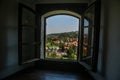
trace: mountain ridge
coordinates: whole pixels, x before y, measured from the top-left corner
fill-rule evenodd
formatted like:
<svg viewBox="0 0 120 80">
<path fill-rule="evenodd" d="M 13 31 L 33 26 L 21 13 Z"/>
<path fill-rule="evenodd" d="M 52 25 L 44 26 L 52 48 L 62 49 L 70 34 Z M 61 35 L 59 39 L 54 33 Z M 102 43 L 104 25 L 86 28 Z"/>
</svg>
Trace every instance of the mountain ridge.
<svg viewBox="0 0 120 80">
<path fill-rule="evenodd" d="M 78 37 L 78 31 L 72 31 L 68 32 L 56 33 L 47 34 L 47 37 L 59 36 L 60 37 Z"/>
</svg>

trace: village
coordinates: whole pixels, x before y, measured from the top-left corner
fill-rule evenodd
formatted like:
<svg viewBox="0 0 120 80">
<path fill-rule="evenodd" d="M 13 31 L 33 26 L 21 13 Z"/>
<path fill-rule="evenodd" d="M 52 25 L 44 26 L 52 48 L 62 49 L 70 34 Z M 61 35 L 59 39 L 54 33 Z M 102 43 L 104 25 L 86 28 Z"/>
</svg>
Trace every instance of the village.
<svg viewBox="0 0 120 80">
<path fill-rule="evenodd" d="M 73 33 L 66 33 L 62 34 L 64 33 L 60 34 L 54 34 L 46 36 L 46 42 L 45 49 L 46 53 L 45 51 L 45 56 L 46 58 L 59 59 L 75 60 L 77 60 L 77 55 L 78 51 L 77 53 L 78 47 L 78 35 L 76 35 L 77 33 L 75 32 L 71 32 Z M 84 45 L 86 46 L 83 46 L 83 51 L 84 55 L 82 56 L 86 56 L 87 52 L 87 47 L 86 47 L 88 43 L 86 42 L 88 42 L 87 39 L 87 35 L 84 35 L 83 44 Z"/>
<path fill-rule="evenodd" d="M 46 46 L 46 54 L 48 58 L 52 58 L 63 59 L 72 59 L 76 60 L 77 58 L 77 52 L 78 42 L 78 38 L 69 38 L 67 37 L 63 39 L 59 39 L 55 37 L 51 39 L 53 40 L 51 41 L 47 41 Z"/>
<path fill-rule="evenodd" d="M 47 35 L 46 38 L 46 46 L 45 44 L 46 55 L 45 53 L 46 58 L 62 59 L 65 59 L 70 60 L 68 59 L 73 60 L 77 60 L 77 56 L 78 42 L 78 32 L 69 32 L 67 33 L 63 33 L 55 34 Z"/>
</svg>

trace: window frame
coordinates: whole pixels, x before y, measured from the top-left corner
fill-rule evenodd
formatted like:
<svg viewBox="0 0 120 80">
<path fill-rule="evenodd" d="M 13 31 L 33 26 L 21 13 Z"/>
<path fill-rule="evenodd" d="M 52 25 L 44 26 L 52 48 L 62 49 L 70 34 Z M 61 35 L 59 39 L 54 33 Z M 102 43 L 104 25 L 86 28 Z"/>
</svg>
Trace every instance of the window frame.
<svg viewBox="0 0 120 80">
<path fill-rule="evenodd" d="M 88 6 L 88 4 L 84 3 L 72 3 L 56 4 L 36 4 L 35 9 L 36 9 L 35 11 L 27 6 L 23 5 L 24 4 L 19 3 L 18 16 L 18 50 L 19 64 L 23 64 L 32 62 L 38 60 L 42 59 L 39 57 L 41 56 L 40 47 L 41 44 L 45 45 L 44 41 L 42 44 L 41 40 L 42 42 L 41 38 L 45 39 L 45 33 L 42 37 L 41 34 L 42 34 L 46 31 L 43 30 L 45 30 L 44 28 L 46 24 L 47 23 L 43 23 L 45 22 L 45 19 L 42 19 L 42 16 L 48 12 L 59 10 L 62 10 L 74 12 L 79 14 L 83 14 L 87 8 L 87 6 L 88 8 L 92 5 L 95 4 L 95 21 L 94 19 L 95 25 L 94 23 L 95 27 L 94 36 L 94 41 L 93 46 L 94 44 L 93 50 L 94 48 L 93 52 L 93 56 L 92 63 L 93 61 L 92 70 L 95 71 L 97 70 L 98 52 L 99 48 L 99 40 L 100 24 L 100 2 L 101 1 L 97 0 L 96 1 L 92 3 L 89 7 Z M 21 7 L 22 9 L 23 7 L 33 12 L 34 14 L 35 12 L 36 18 L 36 26 L 37 26 L 35 30 L 35 41 L 34 45 L 36 45 L 35 48 L 35 57 L 33 58 L 36 58 L 28 61 L 22 62 L 21 63 L 22 59 L 22 45 L 21 43 L 22 39 L 21 35 L 22 37 L 22 30 L 21 25 L 22 27 L 21 21 L 22 11 Z M 82 60 L 81 55 L 82 55 L 81 53 L 82 49 L 83 37 L 82 39 L 83 31 L 83 27 L 81 27 L 85 25 L 82 24 L 82 25 L 79 25 L 79 33 L 80 37 L 79 35 L 78 39 L 79 37 L 78 42 L 80 45 L 77 46 L 79 46 L 78 50 L 78 54 L 77 58 L 78 60 L 76 61 L 81 62 Z M 83 16 L 81 16 L 81 22 L 79 19 L 79 23 L 81 24 L 83 21 Z M 43 28 L 41 24 L 44 24 L 44 27 Z M 68 14 L 71 15 L 71 14 L 72 13 Z M 42 30 L 43 32 L 43 33 L 41 32 Z M 42 47 L 41 50 L 43 49 Z M 66 14 L 65 12 L 64 14 Z M 72 16 L 74 16 L 73 14 Z"/>
<path fill-rule="evenodd" d="M 52 11 L 47 13 L 42 16 L 41 21 L 42 24 L 41 25 L 42 29 L 40 30 L 42 31 L 41 34 L 41 35 L 45 35 L 41 38 L 43 40 L 40 40 L 45 42 L 41 42 L 45 44 L 42 44 L 41 49 L 42 50 L 44 50 L 44 51 L 40 52 L 42 53 L 42 55 L 41 59 L 47 60 L 58 61 L 65 61 L 66 63 L 66 61 L 70 62 L 68 61 L 73 62 L 77 62 L 79 60 L 80 50 L 79 52 L 80 44 L 79 46 L 80 42 L 79 44 L 80 40 L 79 42 L 80 34 L 80 30 L 79 32 L 81 25 L 80 27 L 81 15 L 78 14 L 74 12 L 66 10 L 54 10 L 56 11 Z M 78 43 L 77 52 L 78 52 L 77 56 L 77 60 L 64 60 L 62 59 L 63 60 L 59 59 L 49 59 L 45 58 L 45 51 L 47 50 L 45 50 L 45 46 L 46 34 L 45 36 L 46 32 L 46 19 L 53 16 L 57 16 L 56 15 L 66 15 L 74 17 L 78 19 L 79 19 L 78 28 Z M 57 14 L 55 14 L 55 13 L 56 13 Z M 44 28 L 44 29 L 43 30 L 43 28 Z M 43 37 L 44 37 L 44 38 L 43 39 Z"/>
<path fill-rule="evenodd" d="M 94 46 L 94 52 L 93 57 L 95 57 L 91 60 L 93 61 L 92 70 L 95 71 L 97 70 L 97 64 L 98 56 L 99 42 L 99 34 L 100 28 L 99 30 L 100 24 L 100 2 L 101 1 L 97 0 L 96 1 L 92 3 L 92 4 L 88 6 L 88 4 L 86 3 L 60 3 L 62 4 L 57 3 L 53 4 L 54 3 L 48 4 L 43 4 L 45 3 L 41 4 L 36 4 L 36 10 L 39 16 L 38 19 L 39 25 L 41 30 L 41 24 L 42 24 L 41 20 L 41 16 L 48 12 L 56 10 L 66 10 L 75 12 L 79 14 L 82 14 L 82 17 L 83 15 L 87 8 L 88 8 L 93 4 L 95 4 L 95 27 L 96 25 L 94 33 L 95 39 L 94 38 L 95 43 L 93 44 Z M 77 57 L 79 57 L 78 62 L 84 66 L 85 68 L 85 66 L 86 65 L 82 64 L 81 55 L 83 54 L 81 54 Z M 80 32 L 79 31 L 80 36 L 79 37 L 83 35 L 82 28 L 81 26 L 81 29 L 79 30 Z M 82 45 L 80 45 L 80 48 L 77 50 L 81 52 L 78 53 L 81 53 L 82 49 Z M 81 38 L 79 41 L 80 44 L 84 43 L 83 42 L 83 41 Z M 81 20 L 81 24 L 83 22 L 82 18 Z M 83 26 L 84 25 L 79 25 L 82 26 Z"/>
<path fill-rule="evenodd" d="M 101 3 L 100 0 L 97 0 L 95 1 L 88 6 L 85 11 L 86 12 L 89 8 L 94 6 L 94 26 L 93 24 L 94 28 L 93 37 L 94 37 L 93 42 L 93 48 L 92 46 L 93 50 L 92 58 L 91 62 L 92 60 L 92 65 L 91 66 L 84 62 L 82 58 L 82 54 L 81 54 L 80 55 L 81 59 L 80 57 L 80 62 L 79 63 L 83 65 L 86 69 L 91 70 L 95 72 L 97 71 L 98 59 L 99 46 L 99 42 L 100 28 L 100 7 Z M 87 18 L 84 16 L 84 12 L 82 16 L 82 21 L 81 22 L 83 23 L 80 25 L 83 26 L 82 28 L 81 26 L 82 29 L 81 28 L 82 32 L 81 30 L 82 33 L 82 34 L 81 34 L 83 39 L 83 33 L 84 28 L 84 23 L 83 25 L 84 21 L 83 22 L 84 18 Z M 81 40 L 81 43 L 83 43 L 83 40 Z M 88 31 L 91 33 L 92 33 L 92 31 Z M 82 49 L 81 48 L 81 53 L 82 53 Z M 90 22 L 89 18 L 88 21 Z M 89 38 L 91 36 L 90 34 Z M 90 39 L 89 41 L 91 41 Z M 90 47 L 91 49 L 91 46 Z"/>
<path fill-rule="evenodd" d="M 40 43 L 37 38 L 39 36 L 36 36 L 36 34 L 39 35 L 37 34 L 38 32 L 38 28 L 39 28 L 37 24 L 36 15 L 37 17 L 36 11 L 35 11 L 31 8 L 21 3 L 19 3 L 18 8 L 18 60 L 19 58 L 18 62 L 20 66 L 21 65 L 29 63 L 36 61 L 37 61 L 41 58 L 39 58 L 39 53 L 38 46 Z M 34 30 L 34 42 L 32 43 L 23 43 L 22 37 L 24 36 L 22 36 L 23 28 L 27 27 L 25 28 L 32 28 L 30 27 L 34 28 L 33 32 Z M 23 17 L 22 17 L 24 13 L 23 14 L 23 10 L 29 11 L 30 12 L 34 14 L 35 18 L 35 24 L 34 25 L 24 24 L 22 23 L 23 19 Z M 31 59 L 25 60 L 23 59 L 27 59 L 27 57 L 24 58 L 23 55 L 23 51 L 22 53 L 23 49 L 23 46 L 33 46 L 34 48 L 34 55 L 32 57 L 34 58 Z M 28 54 L 27 52 L 26 54 Z"/>
</svg>

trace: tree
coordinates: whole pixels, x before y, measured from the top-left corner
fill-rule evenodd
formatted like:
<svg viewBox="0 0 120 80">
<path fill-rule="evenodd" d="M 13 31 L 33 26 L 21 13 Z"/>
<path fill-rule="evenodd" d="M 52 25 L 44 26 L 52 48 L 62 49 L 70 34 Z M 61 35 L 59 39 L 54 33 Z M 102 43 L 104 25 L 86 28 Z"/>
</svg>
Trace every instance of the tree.
<svg viewBox="0 0 120 80">
<path fill-rule="evenodd" d="M 62 52 L 64 52 L 65 48 L 64 50 L 64 44 L 62 43 L 60 43 L 59 46 L 60 47 Z"/>
<path fill-rule="evenodd" d="M 67 55 L 70 57 L 73 52 L 74 54 L 74 50 L 70 47 L 67 51 Z"/>
</svg>

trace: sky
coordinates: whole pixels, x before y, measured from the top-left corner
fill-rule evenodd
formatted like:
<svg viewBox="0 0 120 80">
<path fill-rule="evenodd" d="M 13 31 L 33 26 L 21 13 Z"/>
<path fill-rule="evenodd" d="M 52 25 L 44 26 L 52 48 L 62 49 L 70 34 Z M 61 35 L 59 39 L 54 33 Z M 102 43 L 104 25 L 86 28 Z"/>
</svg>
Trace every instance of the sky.
<svg viewBox="0 0 120 80">
<path fill-rule="evenodd" d="M 56 33 L 69 32 L 74 31 L 78 31 L 79 23 L 79 19 L 75 17 L 67 15 L 56 15 L 54 16 L 48 17 L 46 21 L 46 32 L 47 34 Z M 85 19 L 85 23 L 83 24 L 87 25 L 88 24 L 86 20 Z"/>
</svg>

